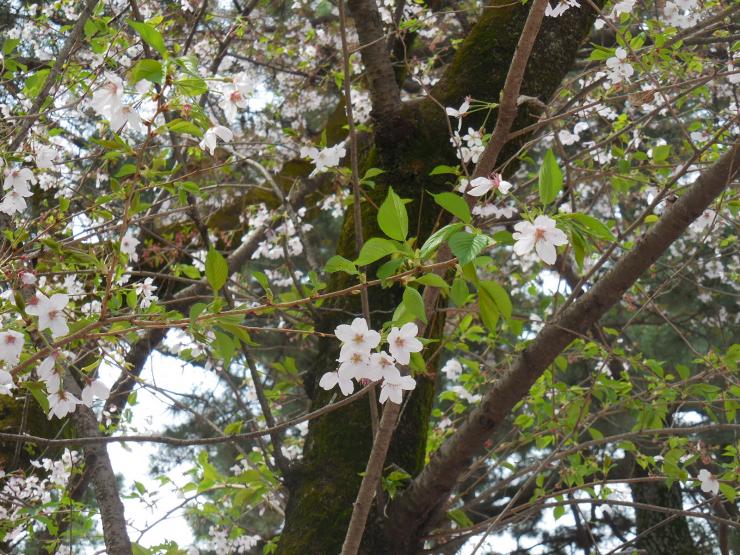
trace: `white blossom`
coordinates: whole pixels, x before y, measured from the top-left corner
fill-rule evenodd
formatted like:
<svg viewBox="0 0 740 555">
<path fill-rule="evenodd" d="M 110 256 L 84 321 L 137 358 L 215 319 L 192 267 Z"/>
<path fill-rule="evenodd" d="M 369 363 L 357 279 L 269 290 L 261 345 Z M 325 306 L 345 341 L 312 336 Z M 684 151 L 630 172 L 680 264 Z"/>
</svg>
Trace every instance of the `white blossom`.
<svg viewBox="0 0 740 555">
<path fill-rule="evenodd" d="M 402 376 L 397 368 L 393 367 L 387 372 L 384 378 L 379 396 L 379 402 L 383 403 L 387 400 L 399 405 L 402 401 L 403 390 L 413 390 L 416 384 L 415 380 L 410 376 Z"/>
<path fill-rule="evenodd" d="M 219 138 L 226 143 L 230 142 L 233 138 L 233 132 L 228 127 L 217 125 L 208 129 L 205 134 L 199 145 L 202 150 L 208 150 L 212 156 L 217 145 L 217 139 Z"/>
<path fill-rule="evenodd" d="M 418 333 L 418 328 L 416 324 L 412 322 L 404 324 L 401 328 L 393 327 L 388 337 L 389 350 L 391 354 L 399 364 L 408 364 L 410 360 L 410 353 L 419 352 L 423 349 L 423 344 L 415 337 Z"/>
<path fill-rule="evenodd" d="M 556 227 L 556 221 L 544 215 L 540 215 L 535 219 L 533 223 L 526 221 L 519 222 L 514 226 L 515 230 L 513 237 L 516 242 L 514 246 L 514 251 L 517 255 L 521 256 L 530 252 L 534 249 L 539 257 L 548 264 L 554 264 L 556 260 L 557 254 L 555 247 L 561 245 L 567 244 L 567 237 L 564 232 Z"/>
<path fill-rule="evenodd" d="M 11 367 L 16 365 L 18 361 L 24 345 L 25 338 L 23 334 L 17 331 L 11 330 L 0 332 L 0 360 L 4 361 L 7 365 Z"/>
<path fill-rule="evenodd" d="M 717 478 L 711 472 L 706 469 L 701 469 L 697 477 L 701 484 L 701 490 L 706 493 L 711 493 L 718 496 L 720 484 Z"/>
</svg>

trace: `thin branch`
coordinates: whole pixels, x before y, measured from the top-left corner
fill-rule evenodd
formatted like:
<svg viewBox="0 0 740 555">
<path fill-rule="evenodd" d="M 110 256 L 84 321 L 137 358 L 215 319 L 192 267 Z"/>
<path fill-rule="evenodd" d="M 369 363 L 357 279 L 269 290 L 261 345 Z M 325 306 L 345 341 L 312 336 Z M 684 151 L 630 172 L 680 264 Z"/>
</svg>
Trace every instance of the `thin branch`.
<svg viewBox="0 0 740 555">
<path fill-rule="evenodd" d="M 473 177 L 484 176 L 494 170 L 499 155 L 508 138 L 511 127 L 516 117 L 518 110 L 517 104 L 525 71 L 547 7 L 548 1 L 540 0 L 533 3 L 517 44 L 501 95 L 501 100 L 498 110 L 497 121 L 489 141 L 476 166 Z"/>
<path fill-rule="evenodd" d="M 185 447 L 203 445 L 213 445 L 250 440 L 269 435 L 331 412 L 349 404 L 364 396 L 371 386 L 365 386 L 354 394 L 306 414 L 261 430 L 225 436 L 204 438 L 184 439 L 159 435 L 111 436 L 105 436 L 92 434 L 82 437 L 67 439 L 53 439 L 23 434 L 16 434 L 0 432 L 0 441 L 13 442 L 24 442 L 38 445 L 45 448 L 52 447 L 81 446 L 114 443 L 155 443 L 164 444 L 175 447 Z"/>
</svg>

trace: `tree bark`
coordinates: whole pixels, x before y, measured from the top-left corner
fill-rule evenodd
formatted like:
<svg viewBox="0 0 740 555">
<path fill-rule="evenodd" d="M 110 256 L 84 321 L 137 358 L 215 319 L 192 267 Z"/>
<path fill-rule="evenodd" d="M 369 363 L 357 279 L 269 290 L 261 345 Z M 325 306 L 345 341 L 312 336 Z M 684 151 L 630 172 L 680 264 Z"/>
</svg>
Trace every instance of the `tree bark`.
<svg viewBox="0 0 740 555">
<path fill-rule="evenodd" d="M 372 434 L 367 403 L 355 403 L 310 423 L 302 464 L 297 466 L 286 512 L 286 523 L 279 544 L 278 553 L 339 553 L 371 447 Z M 413 200 L 407 206 L 412 227 L 409 234 L 421 244 L 432 230 L 439 214 L 438 208 L 427 193 L 450 189 L 443 178 L 429 178 L 430 171 L 439 164 L 456 164 L 454 152 L 450 145 L 446 115 L 431 98 L 404 104 L 391 124 L 378 120 L 374 126 L 374 145 L 364 165 L 385 169 L 375 189 L 367 192 L 377 206 L 384 200 L 389 184 L 403 198 Z M 466 95 L 490 102 L 498 102 L 520 34 L 528 15 L 529 5 L 500 2 L 487 9 L 461 46 L 457 56 L 431 94 L 443 106 L 458 106 Z M 547 100 L 552 95 L 574 61 L 577 50 L 591 27 L 595 14 L 585 8 L 569 11 L 560 18 L 546 18 L 524 76 L 521 93 Z M 426 436 L 436 386 L 433 360 L 427 360 L 428 375 L 417 377 L 417 387 L 409 397 L 389 450 L 386 467 L 392 464 L 415 476 L 422 470 L 425 458 Z M 336 368 L 337 342 L 323 340 L 314 366 L 306 375 L 305 385 L 314 409 L 324 405 L 333 395 L 317 388 L 318 379 L 325 372 Z M 378 328 L 400 301 L 401 287 L 370 291 L 373 325 Z M 377 513 L 371 514 L 361 553 L 396 553 L 383 532 Z M 345 313 L 330 312 L 316 328 L 328 332 L 360 312 L 358 299 L 341 299 L 331 307 Z M 352 214 L 347 213 L 337 252 L 348 258 L 355 258 L 354 222 Z M 377 226 L 375 208 L 364 202 L 362 213 L 364 238 L 382 236 Z M 523 106 L 514 123 L 515 129 L 533 122 L 528 112 Z M 444 320 L 438 317 L 430 328 L 430 337 L 439 337 Z M 330 287 L 337 289 L 347 284 L 348 278 L 335 274 Z M 519 137 L 515 143 L 508 144 L 503 154 L 512 154 L 526 137 Z M 483 115 L 469 116 L 469 126 L 480 127 Z"/>
</svg>

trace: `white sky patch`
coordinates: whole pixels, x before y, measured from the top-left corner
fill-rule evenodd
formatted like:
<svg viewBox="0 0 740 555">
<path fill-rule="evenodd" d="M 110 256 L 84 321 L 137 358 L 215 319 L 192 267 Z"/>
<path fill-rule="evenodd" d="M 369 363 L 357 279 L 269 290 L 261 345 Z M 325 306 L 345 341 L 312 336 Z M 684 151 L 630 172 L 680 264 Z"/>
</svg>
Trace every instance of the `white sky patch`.
<svg viewBox="0 0 740 555">
<path fill-rule="evenodd" d="M 145 486 L 149 494 L 145 499 L 124 498 L 125 513 L 129 525 L 129 534 L 132 541 L 137 541 L 141 532 L 183 501 L 170 484 L 163 487 L 159 481 L 149 475 L 150 463 L 157 453 L 160 446 L 152 443 L 142 443 L 130 444 L 128 448 L 120 443 L 112 443 L 108 447 L 114 471 L 124 477 L 122 492 L 123 497 L 134 491 L 134 482 L 138 481 Z M 147 363 L 141 376 L 146 382 L 175 393 L 191 393 L 193 389 L 198 389 L 214 391 L 221 387 L 215 374 L 182 362 L 177 359 L 154 352 Z M 185 420 L 168 410 L 170 403 L 150 389 L 141 387 L 137 390 L 137 403 L 132 409 L 131 433 L 142 434 L 162 434 L 167 426 L 173 426 Z M 175 540 L 180 547 L 188 547 L 194 539 L 191 529 L 184 517 L 182 508 L 146 532 L 138 543 L 145 547 L 150 547 L 168 540 Z M 166 476 L 180 487 L 189 481 L 185 473 L 192 465 L 183 464 L 171 469 Z M 113 383 L 119 374 L 117 370 L 109 366 L 100 368 L 101 377 L 108 384 Z M 148 506 L 146 501 L 154 502 L 152 506 Z"/>
</svg>

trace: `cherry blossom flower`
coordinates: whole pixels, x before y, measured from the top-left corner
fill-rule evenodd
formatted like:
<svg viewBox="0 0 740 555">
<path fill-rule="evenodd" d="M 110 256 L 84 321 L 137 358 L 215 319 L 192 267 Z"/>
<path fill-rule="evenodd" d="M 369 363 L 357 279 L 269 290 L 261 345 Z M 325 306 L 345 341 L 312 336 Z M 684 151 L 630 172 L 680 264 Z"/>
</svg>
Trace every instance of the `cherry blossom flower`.
<svg viewBox="0 0 740 555">
<path fill-rule="evenodd" d="M 120 249 L 122 253 L 128 255 L 129 261 L 134 262 L 138 261 L 138 255 L 136 249 L 140 242 L 128 231 L 121 240 Z"/>
<path fill-rule="evenodd" d="M 702 231 L 714 224 L 717 218 L 717 215 L 715 211 L 711 209 L 706 209 L 691 225 L 692 229 L 696 231 Z"/>
<path fill-rule="evenodd" d="M 109 72 L 105 72 L 106 83 L 92 94 L 91 107 L 100 115 L 110 120 L 113 112 L 121 108 L 124 87 L 123 82 L 119 76 Z"/>
<path fill-rule="evenodd" d="M 336 327 L 335 332 L 336 337 L 344 344 L 340 353 L 339 360 L 344 361 L 347 357 L 342 355 L 351 351 L 368 352 L 379 345 L 381 337 L 377 331 L 369 329 L 367 321 L 363 318 L 357 318 L 354 319 L 350 325 L 342 324 Z"/>
<path fill-rule="evenodd" d="M 7 193 L 0 204 L 0 211 L 9 215 L 13 215 L 17 212 L 21 212 L 26 209 L 27 205 L 25 198 L 31 196 L 31 191 L 27 189 L 20 189 L 22 190 L 13 189 Z"/>
<path fill-rule="evenodd" d="M 141 296 L 140 306 L 143 308 L 148 308 L 153 302 L 158 300 L 157 296 L 153 295 L 153 293 L 157 288 L 157 286 L 153 285 L 153 278 L 149 277 L 142 282 L 134 283 L 134 288 L 138 296 Z"/>
<path fill-rule="evenodd" d="M 4 189 L 9 190 L 11 189 L 16 191 L 24 196 L 29 196 L 29 194 L 22 194 L 30 192 L 30 183 L 34 183 L 35 179 L 33 173 L 29 168 L 15 168 L 17 169 L 5 170 Z"/>
<path fill-rule="evenodd" d="M 553 8 L 549 2 L 546 8 L 545 16 L 550 17 L 558 17 L 567 11 L 571 7 L 580 7 L 580 4 L 575 0 L 560 0 L 557 5 Z"/>
<path fill-rule="evenodd" d="M 711 472 L 706 469 L 701 469 L 698 474 L 697 478 L 701 483 L 701 490 L 706 493 L 711 493 L 718 496 L 720 484 L 717 478 Z"/>
<path fill-rule="evenodd" d="M 321 378 L 319 382 L 319 386 L 326 390 L 330 390 L 337 385 L 339 385 L 341 392 L 346 396 L 352 394 L 354 390 L 354 386 L 351 375 L 347 375 L 341 368 L 338 371 L 326 372 Z"/>
<path fill-rule="evenodd" d="M 340 361 L 339 371 L 346 375 L 359 380 L 367 374 L 368 370 L 367 366 L 368 366 L 370 356 L 368 352 L 360 351 L 345 351 L 344 355 L 344 359 Z"/>
<path fill-rule="evenodd" d="M 227 121 L 232 122 L 235 120 L 238 113 L 239 108 L 244 108 L 248 105 L 246 101 L 238 90 L 231 90 L 219 101 L 219 105 L 224 112 L 224 115 Z"/>
<path fill-rule="evenodd" d="M 121 105 L 109 111 L 107 119 L 110 121 L 110 127 L 115 130 L 119 130 L 128 124 L 129 128 L 140 133 L 142 131 L 141 118 L 134 108 L 128 105 Z"/>
<path fill-rule="evenodd" d="M 104 400 L 108 399 L 110 389 L 101 381 L 96 379 L 93 380 L 83 388 L 81 395 L 81 403 L 87 406 L 91 407 L 95 397 Z"/>
<path fill-rule="evenodd" d="M 539 257 L 547 264 L 555 264 L 557 254 L 555 247 L 561 245 L 567 244 L 567 237 L 564 232 L 556 227 L 556 221 L 544 215 L 540 215 L 535 219 L 533 224 L 527 221 L 518 222 L 514 227 L 515 231 L 512 236 L 516 241 L 514 247 L 514 251 L 517 255 L 521 256 L 530 252 L 534 249 Z"/>
<path fill-rule="evenodd" d="M 445 107 L 446 114 L 450 117 L 458 118 L 458 132 L 461 128 L 462 122 L 462 118 L 467 114 L 470 107 L 471 97 L 468 95 L 458 109 L 455 109 L 451 107 Z"/>
<path fill-rule="evenodd" d="M 233 132 L 228 127 L 217 125 L 208 129 L 205 134 L 199 145 L 202 150 L 208 150 L 212 156 L 217 145 L 217 139 L 219 138 L 226 143 L 230 142 L 233 138 Z"/>
<path fill-rule="evenodd" d="M 387 375 L 392 375 L 393 370 L 397 370 L 394 359 L 387 353 L 384 351 L 371 354 L 369 366 L 377 377 L 371 378 L 374 381 L 383 378 Z"/>
<path fill-rule="evenodd" d="M 343 143 L 339 143 L 331 147 L 327 147 L 319 150 L 315 147 L 302 147 L 300 151 L 300 156 L 311 158 L 316 167 L 310 175 L 312 176 L 325 170 L 339 165 L 340 161 L 346 154 L 346 150 Z"/>
<path fill-rule="evenodd" d="M 493 173 L 488 177 L 480 177 L 473 179 L 470 183 L 471 188 L 467 192 L 468 195 L 479 197 L 484 195 L 491 190 L 497 190 L 502 194 L 506 194 L 512 189 L 512 184 L 507 181 L 503 180 L 501 174 Z"/>
<path fill-rule="evenodd" d="M 75 411 L 76 405 L 83 403 L 70 393 L 61 389 L 52 393 L 48 396 L 49 408 L 48 418 L 50 421 L 53 416 L 60 418 L 62 418 Z"/>
<path fill-rule="evenodd" d="M 615 55 L 607 59 L 606 64 L 607 67 L 610 71 L 608 77 L 612 85 L 614 85 L 628 79 L 634 74 L 634 69 L 630 63 L 626 61 L 627 56 L 627 52 L 623 47 L 618 47 L 615 51 Z"/>
<path fill-rule="evenodd" d="M 31 315 L 36 315 L 39 319 L 38 324 L 39 332 L 49 328 L 53 338 L 61 337 L 67 334 L 69 330 L 63 311 L 69 301 L 68 295 L 59 293 L 53 295 L 49 298 L 38 291 L 33 302 L 29 302 L 26 308 L 26 312 Z"/>
<path fill-rule="evenodd" d="M 8 331 L 0 332 L 0 360 L 4 361 L 9 366 L 16 366 L 23 348 L 25 338 L 23 334 L 17 331 L 9 330 Z"/>
<path fill-rule="evenodd" d="M 410 353 L 419 352 L 423 349 L 423 345 L 416 337 L 418 332 L 418 328 L 416 324 L 412 322 L 404 324 L 401 328 L 393 327 L 388 337 L 389 349 L 390 353 L 399 364 L 408 364 L 410 360 Z"/>
<path fill-rule="evenodd" d="M 461 385 L 456 385 L 451 388 L 452 393 L 453 392 L 460 398 L 471 404 L 475 403 L 481 400 L 481 396 L 471 394 L 466 388 Z"/>
<path fill-rule="evenodd" d="M 31 272 L 26 270 L 20 270 L 18 274 L 21 281 L 25 285 L 31 285 L 36 283 L 37 279 L 35 275 Z"/>
<path fill-rule="evenodd" d="M 58 391 L 61 386 L 61 373 L 56 366 L 57 354 L 52 354 L 44 359 L 37 368 L 37 376 L 45 383 L 47 391 L 52 392 Z"/>
<path fill-rule="evenodd" d="M 446 376 L 450 380 L 456 380 L 463 372 L 463 368 L 460 362 L 456 359 L 449 359 L 445 364 L 442 369 Z"/>
<path fill-rule="evenodd" d="M 403 390 L 413 390 L 416 384 L 415 380 L 410 376 L 402 376 L 397 368 L 393 367 L 385 375 L 379 396 L 379 402 L 384 404 L 387 399 L 396 404 L 400 404 L 402 401 Z"/>
<path fill-rule="evenodd" d="M 14 388 L 16 387 L 13 381 L 12 375 L 8 372 L 4 370 L 0 370 L 0 394 L 9 395 Z"/>
<path fill-rule="evenodd" d="M 53 168 L 54 163 L 58 157 L 58 150 L 51 146 L 40 145 L 36 150 L 35 157 L 35 163 L 39 169 L 49 169 Z"/>
</svg>

